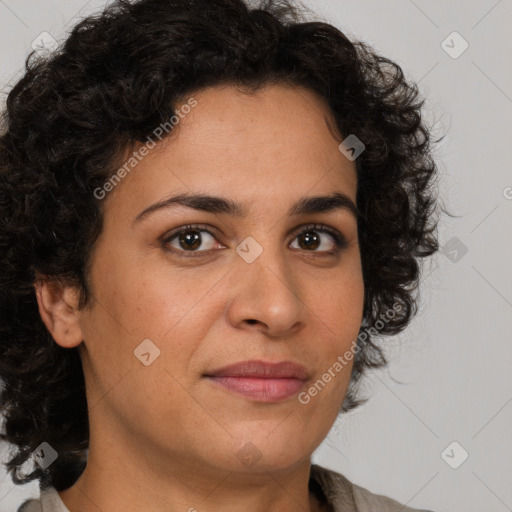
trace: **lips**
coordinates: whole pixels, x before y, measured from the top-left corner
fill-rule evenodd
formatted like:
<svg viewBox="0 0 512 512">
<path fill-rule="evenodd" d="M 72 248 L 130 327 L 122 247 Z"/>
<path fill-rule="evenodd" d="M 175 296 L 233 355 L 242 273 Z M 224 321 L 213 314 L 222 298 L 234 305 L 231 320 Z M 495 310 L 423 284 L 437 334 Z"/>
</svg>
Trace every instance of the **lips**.
<svg viewBox="0 0 512 512">
<path fill-rule="evenodd" d="M 307 369 L 302 365 L 289 361 L 274 363 L 255 360 L 236 363 L 207 373 L 205 377 L 215 384 L 220 386 L 226 390 L 259 402 L 276 402 L 285 400 L 297 394 L 304 386 L 309 377 Z"/>
<path fill-rule="evenodd" d="M 304 366 L 288 361 L 277 363 L 273 363 L 255 360 L 236 363 L 208 373 L 207 376 L 220 377 L 250 377 L 257 378 L 280 379 L 289 378 L 302 380 L 306 380 L 308 376 L 307 370 Z"/>
</svg>

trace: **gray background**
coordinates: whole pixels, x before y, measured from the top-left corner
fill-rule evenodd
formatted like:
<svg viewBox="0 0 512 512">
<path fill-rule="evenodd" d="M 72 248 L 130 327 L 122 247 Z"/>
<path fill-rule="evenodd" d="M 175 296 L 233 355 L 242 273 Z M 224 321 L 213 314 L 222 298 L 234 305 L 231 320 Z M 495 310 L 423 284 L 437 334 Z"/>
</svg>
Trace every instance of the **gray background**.
<svg viewBox="0 0 512 512">
<path fill-rule="evenodd" d="M 388 369 L 372 374 L 364 386 L 370 403 L 340 419 L 315 454 L 313 461 L 338 471 L 363 487 L 392 497 L 412 507 L 424 507 L 440 512 L 463 510 L 470 512 L 512 512 L 512 379 L 511 364 L 512 294 L 512 179 L 510 151 L 512 104 L 512 0 L 311 0 L 305 3 L 351 37 L 371 43 L 379 52 L 401 64 L 408 78 L 417 81 L 427 100 L 428 119 L 436 119 L 437 134 L 449 133 L 436 152 L 441 172 L 441 197 L 458 219 L 443 218 L 439 233 L 442 249 L 423 270 L 420 313 L 405 332 L 394 338 L 385 338 L 391 363 Z M 105 2 L 97 0 L 47 0 L 40 2 L 25 0 L 0 0 L 0 87 L 3 98 L 18 76 L 33 41 L 44 30 L 60 41 L 80 17 L 101 8 Z M 0 511 L 12 512 L 24 498 L 39 495 L 36 482 L 18 488 L 0 469 Z M 461 53 L 463 37 L 470 46 Z M 469 457 L 455 470 L 462 460 L 466 451 Z"/>
</svg>

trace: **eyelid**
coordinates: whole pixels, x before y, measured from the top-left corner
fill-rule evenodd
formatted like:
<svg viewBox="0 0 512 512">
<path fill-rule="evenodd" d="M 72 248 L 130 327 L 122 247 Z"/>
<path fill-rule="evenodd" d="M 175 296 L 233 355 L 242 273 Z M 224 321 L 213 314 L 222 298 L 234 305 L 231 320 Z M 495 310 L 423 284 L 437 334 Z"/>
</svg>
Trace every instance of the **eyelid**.
<svg viewBox="0 0 512 512">
<path fill-rule="evenodd" d="M 182 232 L 193 231 L 205 231 L 217 241 L 218 236 L 214 233 L 219 230 L 206 224 L 196 223 L 194 224 L 188 224 L 178 227 L 163 235 L 160 239 L 162 245 L 164 249 L 174 254 L 185 255 L 184 257 L 191 257 L 204 256 L 202 255 L 212 252 L 208 250 L 204 251 L 186 251 L 173 248 L 170 249 L 167 245 L 169 242 Z"/>
<path fill-rule="evenodd" d="M 333 227 L 324 224 L 316 223 L 309 223 L 311 224 L 300 225 L 296 230 L 292 231 L 292 235 L 296 236 L 306 231 L 310 230 L 314 231 L 318 231 L 330 234 L 334 239 L 346 240 L 344 235 L 337 229 Z"/>
<path fill-rule="evenodd" d="M 304 250 L 305 254 L 309 253 L 313 256 L 317 255 L 320 256 L 329 256 L 338 255 L 350 245 L 348 240 L 342 232 L 335 228 L 325 224 L 315 223 L 303 225 L 293 232 L 294 239 L 301 234 L 308 231 L 316 231 L 329 234 L 334 241 L 335 245 L 334 249 L 327 251 L 308 251 Z"/>
</svg>

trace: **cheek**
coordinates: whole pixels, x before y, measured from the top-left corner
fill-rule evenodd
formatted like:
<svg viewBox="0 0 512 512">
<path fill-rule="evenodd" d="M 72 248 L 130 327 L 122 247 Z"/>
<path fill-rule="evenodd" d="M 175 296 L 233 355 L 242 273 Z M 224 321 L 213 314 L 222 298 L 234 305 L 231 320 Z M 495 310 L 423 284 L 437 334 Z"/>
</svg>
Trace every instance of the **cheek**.
<svg viewBox="0 0 512 512">
<path fill-rule="evenodd" d="M 333 280 L 321 290 L 318 290 L 314 296 L 311 317 L 315 324 L 314 331 L 318 344 L 314 352 L 317 365 L 318 377 L 326 384 L 315 406 L 320 406 L 320 402 L 329 409 L 336 408 L 345 393 L 350 380 L 353 363 L 353 355 L 362 320 L 364 301 L 364 287 L 361 274 L 356 273 L 349 275 L 343 275 L 337 280 Z"/>
<path fill-rule="evenodd" d="M 132 304 L 126 306 L 126 312 L 133 322 L 134 331 L 143 336 L 153 336 L 164 343 L 171 341 L 177 348 L 192 343 L 194 339 L 201 340 L 203 327 L 207 328 L 208 320 L 214 313 L 215 308 L 222 310 L 222 300 L 214 298 L 219 294 L 213 289 L 217 279 L 210 279 L 205 276 L 198 280 L 197 276 L 183 275 L 178 269 L 174 274 L 163 279 L 156 279 L 152 276 L 147 276 L 140 280 L 138 293 Z"/>
<path fill-rule="evenodd" d="M 102 258 L 96 268 L 93 285 L 98 301 L 109 313 L 110 321 L 132 334 L 134 338 L 149 338 L 162 339 L 185 318 L 208 288 L 208 283 L 198 284 L 197 277 L 189 272 L 177 269 L 157 267 L 149 261 L 139 261 L 135 258 L 117 256 L 115 259 Z"/>
<path fill-rule="evenodd" d="M 330 328 L 331 332 L 342 342 L 347 339 L 357 335 L 362 321 L 364 302 L 364 286 L 362 276 L 359 272 L 353 272 L 355 273 L 342 275 L 323 282 L 323 286 L 312 288 L 310 293 L 312 310 L 313 314 L 318 316 L 318 321 L 323 322 Z"/>
</svg>

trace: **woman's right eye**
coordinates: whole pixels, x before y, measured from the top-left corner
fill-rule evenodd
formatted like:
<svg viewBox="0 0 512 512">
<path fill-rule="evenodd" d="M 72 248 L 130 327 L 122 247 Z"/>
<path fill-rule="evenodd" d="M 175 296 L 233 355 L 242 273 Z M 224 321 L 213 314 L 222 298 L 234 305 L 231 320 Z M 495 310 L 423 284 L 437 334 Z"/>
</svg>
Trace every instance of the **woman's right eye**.
<svg viewBox="0 0 512 512">
<path fill-rule="evenodd" d="M 171 247 L 170 251 L 186 257 L 192 256 L 192 254 L 186 254 L 189 253 L 207 252 L 214 249 L 214 245 L 215 237 L 205 225 L 188 225 L 179 228 L 170 233 L 163 241 L 166 248 Z M 196 250 L 203 245 L 205 241 L 202 233 L 206 233 L 206 240 L 210 239 L 207 248 L 203 250 Z M 171 245 L 172 241 L 176 245 Z M 219 248 L 225 248 L 223 245 Z"/>
</svg>

